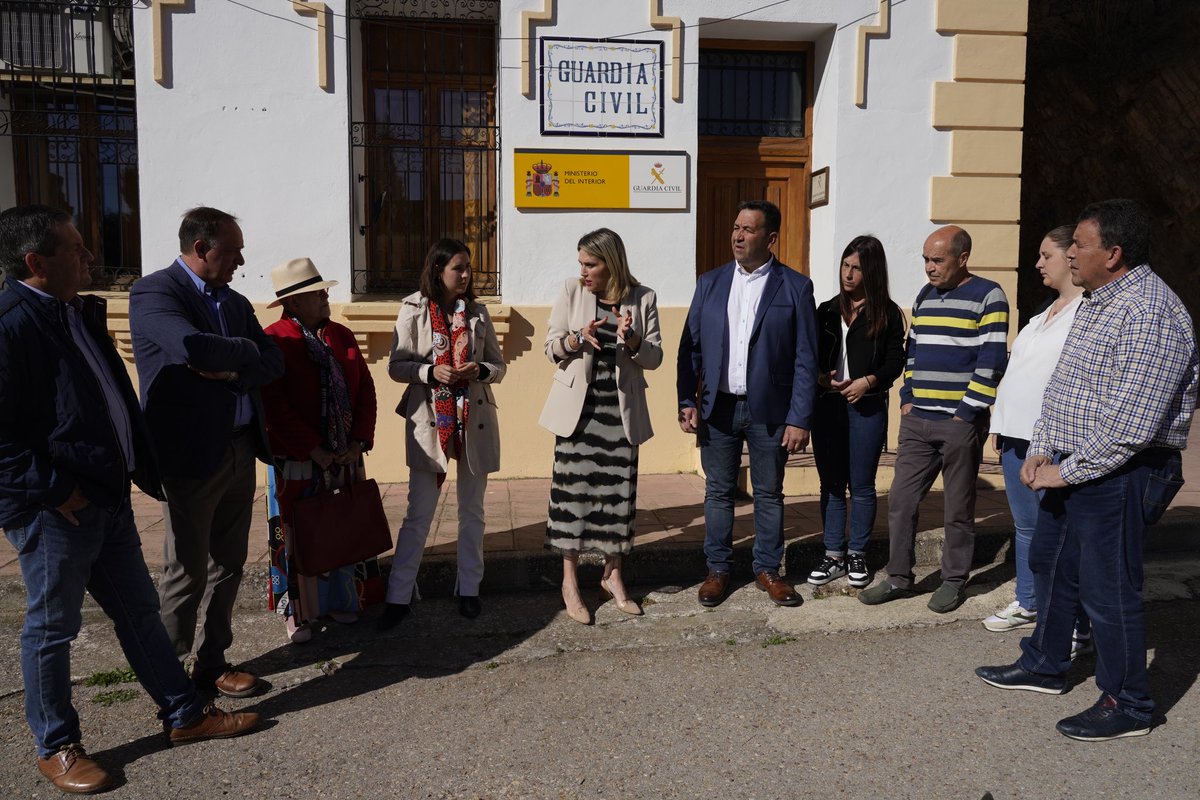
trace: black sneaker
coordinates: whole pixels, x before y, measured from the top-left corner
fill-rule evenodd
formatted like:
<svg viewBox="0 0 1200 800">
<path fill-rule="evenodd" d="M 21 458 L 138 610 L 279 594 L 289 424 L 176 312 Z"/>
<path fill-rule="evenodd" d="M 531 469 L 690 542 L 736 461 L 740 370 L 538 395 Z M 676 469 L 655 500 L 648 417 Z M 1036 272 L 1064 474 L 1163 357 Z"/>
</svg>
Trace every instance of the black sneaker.
<svg viewBox="0 0 1200 800">
<path fill-rule="evenodd" d="M 1064 676 L 1052 676 L 1039 674 L 1027 671 L 1015 663 L 1011 665 L 978 667 L 975 671 L 976 675 L 991 686 L 1002 689 L 1031 691 L 1040 693 L 1060 695 L 1065 692 L 1066 682 Z"/>
<path fill-rule="evenodd" d="M 846 575 L 847 571 L 843 560 L 826 555 L 820 564 L 810 572 L 807 581 L 810 585 L 819 586 L 825 585 L 835 579 Z"/>
<path fill-rule="evenodd" d="M 1057 722 L 1056 729 L 1062 734 L 1073 739 L 1083 741 L 1101 741 L 1149 734 L 1152 727 L 1152 722 L 1139 720 L 1122 711 L 1116 699 L 1106 692 L 1094 706 L 1081 713 Z"/>
<path fill-rule="evenodd" d="M 869 585 L 872 580 L 872 576 L 867 566 L 865 554 L 861 553 L 850 553 L 847 560 L 847 570 L 848 582 L 851 587 L 858 588 L 863 588 Z"/>
</svg>

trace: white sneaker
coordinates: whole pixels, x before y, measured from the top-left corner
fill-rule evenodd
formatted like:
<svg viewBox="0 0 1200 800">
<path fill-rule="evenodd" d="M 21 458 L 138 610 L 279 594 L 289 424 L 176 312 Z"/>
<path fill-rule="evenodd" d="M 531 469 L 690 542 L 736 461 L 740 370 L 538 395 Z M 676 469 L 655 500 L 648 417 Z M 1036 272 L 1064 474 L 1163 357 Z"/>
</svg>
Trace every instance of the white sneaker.
<svg viewBox="0 0 1200 800">
<path fill-rule="evenodd" d="M 987 630 L 995 632 L 1004 632 L 1036 623 L 1037 612 L 1023 609 L 1018 601 L 1014 600 L 1009 605 L 984 619 L 982 623 Z"/>
</svg>

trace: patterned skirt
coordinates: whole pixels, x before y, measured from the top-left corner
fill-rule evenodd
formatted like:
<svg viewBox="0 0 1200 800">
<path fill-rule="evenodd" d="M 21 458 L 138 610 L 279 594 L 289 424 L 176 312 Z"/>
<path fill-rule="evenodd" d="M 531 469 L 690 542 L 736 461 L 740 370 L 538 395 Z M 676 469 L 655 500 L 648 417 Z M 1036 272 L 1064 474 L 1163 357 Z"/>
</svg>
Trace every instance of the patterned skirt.
<svg viewBox="0 0 1200 800">
<path fill-rule="evenodd" d="M 591 551 L 611 556 L 630 552 L 635 531 L 638 448 L 627 441 L 621 421 L 613 361 L 598 356 L 593 363 L 593 376 L 578 427 L 570 437 L 556 437 L 545 547 L 551 551 L 568 555 Z"/>
</svg>

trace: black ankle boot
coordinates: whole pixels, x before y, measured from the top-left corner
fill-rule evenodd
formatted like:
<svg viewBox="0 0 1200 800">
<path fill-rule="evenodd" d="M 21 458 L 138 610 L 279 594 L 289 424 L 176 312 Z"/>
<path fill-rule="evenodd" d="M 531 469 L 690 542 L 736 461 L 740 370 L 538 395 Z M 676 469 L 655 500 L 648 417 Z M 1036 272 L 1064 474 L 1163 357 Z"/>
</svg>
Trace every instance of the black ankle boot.
<svg viewBox="0 0 1200 800">
<path fill-rule="evenodd" d="M 478 596 L 460 596 L 458 599 L 458 609 L 460 614 L 467 619 L 476 619 L 480 614 L 482 609 L 480 600 Z"/>
<path fill-rule="evenodd" d="M 386 603 L 377 624 L 377 630 L 381 632 L 387 631 L 399 625 L 410 613 L 410 608 L 409 604 L 402 604 Z"/>
</svg>

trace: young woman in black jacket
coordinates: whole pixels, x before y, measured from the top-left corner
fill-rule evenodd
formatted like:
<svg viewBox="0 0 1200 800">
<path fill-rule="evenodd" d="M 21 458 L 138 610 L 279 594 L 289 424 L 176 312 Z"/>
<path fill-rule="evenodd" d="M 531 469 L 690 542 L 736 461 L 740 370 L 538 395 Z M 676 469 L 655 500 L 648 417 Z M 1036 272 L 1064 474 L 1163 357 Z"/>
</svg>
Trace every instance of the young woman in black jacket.
<svg viewBox="0 0 1200 800">
<path fill-rule="evenodd" d="M 852 240 L 841 255 L 839 294 L 817 308 L 820 386 L 812 434 L 813 450 L 820 478 L 826 556 L 807 578 L 811 585 L 822 585 L 846 575 L 851 586 L 863 588 L 872 582 L 864 554 L 876 516 L 876 473 L 887 430 L 887 398 L 889 389 L 903 371 L 905 325 L 902 313 L 889 296 L 886 257 L 882 244 L 873 236 L 859 236 Z M 850 495 L 848 548 L 846 543 L 847 487 Z"/>
</svg>

